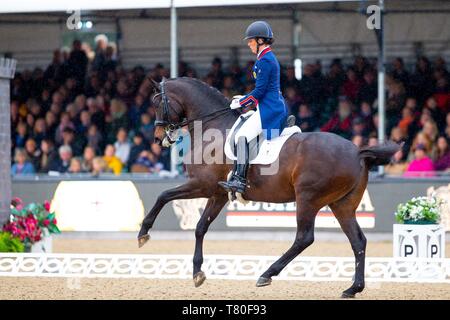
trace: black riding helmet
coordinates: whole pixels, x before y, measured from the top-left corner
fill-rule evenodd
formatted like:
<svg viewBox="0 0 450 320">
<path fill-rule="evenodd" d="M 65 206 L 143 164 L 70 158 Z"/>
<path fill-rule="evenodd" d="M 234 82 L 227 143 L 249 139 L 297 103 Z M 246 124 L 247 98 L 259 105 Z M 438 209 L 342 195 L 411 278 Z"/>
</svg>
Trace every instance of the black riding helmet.
<svg viewBox="0 0 450 320">
<path fill-rule="evenodd" d="M 254 38 L 261 38 L 269 40 L 273 39 L 273 32 L 271 27 L 267 22 L 263 21 L 256 21 L 251 24 L 248 27 L 245 33 L 245 37 L 244 40 L 246 40 Z"/>
</svg>

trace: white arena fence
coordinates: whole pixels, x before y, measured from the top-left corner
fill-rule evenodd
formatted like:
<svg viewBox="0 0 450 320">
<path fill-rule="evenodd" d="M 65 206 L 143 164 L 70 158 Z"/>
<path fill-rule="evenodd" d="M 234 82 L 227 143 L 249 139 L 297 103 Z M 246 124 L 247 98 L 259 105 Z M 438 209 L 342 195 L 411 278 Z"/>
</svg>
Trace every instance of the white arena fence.
<svg viewBox="0 0 450 320">
<path fill-rule="evenodd" d="M 21 253 L 0 253 L 0 276 L 17 277 L 68 277 L 91 278 L 138 278 L 161 279 L 192 279 L 192 255 L 147 255 L 125 254 L 63 254 Z M 366 281 L 379 282 L 427 282 L 450 283 L 450 259 L 424 259 L 382 257 L 378 258 L 366 258 Z M 276 279 L 281 280 L 324 281 L 351 281 L 354 273 L 354 257 L 299 257 L 289 264 Z M 271 256 L 219 255 L 207 255 L 204 260 L 203 269 L 208 279 L 249 280 L 255 280 L 279 257 Z"/>
</svg>

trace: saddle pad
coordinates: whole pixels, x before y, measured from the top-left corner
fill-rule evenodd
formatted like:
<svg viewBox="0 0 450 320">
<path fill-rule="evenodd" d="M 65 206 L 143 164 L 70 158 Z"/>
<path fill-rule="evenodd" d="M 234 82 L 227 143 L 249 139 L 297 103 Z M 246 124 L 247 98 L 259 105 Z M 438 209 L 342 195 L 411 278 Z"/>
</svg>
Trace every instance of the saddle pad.
<svg viewBox="0 0 450 320">
<path fill-rule="evenodd" d="M 289 137 L 296 133 L 301 133 L 301 129 L 297 126 L 293 126 L 291 127 L 287 127 L 282 131 L 281 135 L 277 137 L 270 140 L 264 139 L 262 142 L 258 141 L 258 145 L 259 149 L 257 155 L 252 157 L 252 153 L 251 151 L 249 164 L 261 164 L 266 165 L 275 162 L 278 157 L 280 151 L 282 147 Z M 235 131 L 241 127 L 242 122 L 244 122 L 255 111 L 249 111 L 237 119 L 227 136 L 224 148 L 224 152 L 228 159 L 233 160 L 237 160 L 232 148 L 234 144 Z M 261 135 L 253 140 L 249 143 L 251 147 L 253 141 L 257 140 L 261 140 Z"/>
</svg>

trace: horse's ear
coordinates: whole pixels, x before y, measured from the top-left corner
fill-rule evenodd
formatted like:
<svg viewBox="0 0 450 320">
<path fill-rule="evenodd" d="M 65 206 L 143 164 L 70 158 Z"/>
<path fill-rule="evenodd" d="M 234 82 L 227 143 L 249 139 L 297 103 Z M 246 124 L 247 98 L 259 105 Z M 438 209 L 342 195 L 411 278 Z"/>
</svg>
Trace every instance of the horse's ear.
<svg viewBox="0 0 450 320">
<path fill-rule="evenodd" d="M 147 78 L 150 80 L 151 87 L 152 87 L 154 92 L 157 93 L 161 92 L 160 91 L 160 84 L 152 78 L 150 77 Z"/>
</svg>

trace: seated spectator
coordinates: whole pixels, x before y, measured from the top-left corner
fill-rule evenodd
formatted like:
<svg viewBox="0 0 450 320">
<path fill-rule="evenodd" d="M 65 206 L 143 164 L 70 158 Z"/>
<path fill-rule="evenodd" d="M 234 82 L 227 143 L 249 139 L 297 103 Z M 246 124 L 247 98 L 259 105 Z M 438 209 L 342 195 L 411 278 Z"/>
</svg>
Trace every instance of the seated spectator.
<svg viewBox="0 0 450 320">
<path fill-rule="evenodd" d="M 359 148 L 361 148 L 364 144 L 364 137 L 361 135 L 354 135 L 352 138 L 352 142 Z"/>
<path fill-rule="evenodd" d="M 404 175 L 408 177 L 432 176 L 434 176 L 433 172 L 434 170 L 434 165 L 430 157 L 427 156 L 426 149 L 425 145 L 419 143 L 414 150 L 414 158 L 409 164 Z"/>
<path fill-rule="evenodd" d="M 404 152 L 403 149 L 401 149 L 393 155 L 393 158 L 389 164 L 385 166 L 385 171 L 387 174 L 394 175 L 402 175 L 408 167 L 408 163 L 404 160 L 405 158 Z"/>
<path fill-rule="evenodd" d="M 115 175 L 119 175 L 122 171 L 122 165 L 121 160 L 117 157 L 115 155 L 115 148 L 112 144 L 108 144 L 105 149 L 105 152 L 103 158 L 104 159 L 106 163 L 108 168 L 110 168 Z"/>
<path fill-rule="evenodd" d="M 132 164 L 134 164 L 138 157 L 140 153 L 146 149 L 146 147 L 144 143 L 144 138 L 142 134 L 138 132 L 133 138 L 133 144 L 131 148 L 129 157 L 128 162 L 128 167 L 130 171 L 131 169 Z"/>
<path fill-rule="evenodd" d="M 342 87 L 342 94 L 349 98 L 350 100 L 355 101 L 356 101 L 357 96 L 362 84 L 358 77 L 356 72 L 355 72 L 354 68 L 350 67 L 347 71 L 346 76 L 347 74 L 347 78 Z"/>
<path fill-rule="evenodd" d="M 297 124 L 303 132 L 309 132 L 314 131 L 318 129 L 318 122 L 312 111 L 309 106 L 310 105 L 305 104 L 301 104 L 298 110 L 297 116 L 296 119 Z"/>
<path fill-rule="evenodd" d="M 66 145 L 63 145 L 59 147 L 58 151 L 59 157 L 54 160 L 49 166 L 49 171 L 55 171 L 60 173 L 64 173 L 68 172 L 68 171 L 72 157 L 72 150 L 70 146 Z"/>
<path fill-rule="evenodd" d="M 360 117 L 354 117 L 352 121 L 352 134 L 353 136 L 358 135 L 360 135 L 364 137 L 368 137 L 370 132 L 367 128 L 367 126 L 363 119 Z"/>
<path fill-rule="evenodd" d="M 81 162 L 82 171 L 87 172 L 92 172 L 93 168 L 93 160 L 96 156 L 95 148 L 88 146 L 86 147 L 85 148 L 83 154 L 83 158 Z"/>
<path fill-rule="evenodd" d="M 159 172 L 162 168 L 163 170 L 163 165 L 161 163 L 157 162 L 157 157 L 150 151 L 145 150 L 140 153 L 140 154 L 136 161 L 132 166 L 131 168 L 131 172 L 136 173 L 157 172 Z"/>
<path fill-rule="evenodd" d="M 103 158 L 104 157 L 95 157 L 92 162 L 92 174 L 95 176 L 99 175 L 101 173 L 108 172 L 112 171 L 108 168 L 108 166 L 106 162 Z"/>
<path fill-rule="evenodd" d="M 426 135 L 421 131 L 419 132 L 418 132 L 414 139 L 409 153 L 407 159 L 407 161 L 411 161 L 414 157 L 415 151 L 416 148 L 419 144 L 424 146 L 427 156 L 431 158 L 431 155 L 435 153 L 434 150 L 435 147 L 429 139 L 427 135 Z"/>
<path fill-rule="evenodd" d="M 35 173 L 35 169 L 32 164 L 27 158 L 27 154 L 25 150 L 20 148 L 16 148 L 15 150 L 14 163 L 11 168 L 11 174 L 14 175 L 33 174 Z"/>
<path fill-rule="evenodd" d="M 103 149 L 103 139 L 102 135 L 95 124 L 92 124 L 89 128 L 87 134 L 87 145 L 91 147 L 95 150 L 97 154 L 100 154 Z"/>
<path fill-rule="evenodd" d="M 330 119 L 323 127 L 322 125 L 321 131 L 326 132 L 332 132 L 340 135 L 346 138 L 351 138 L 351 125 L 353 117 L 351 107 L 350 101 L 346 99 L 342 99 L 339 103 L 338 110 L 337 114 Z"/>
<path fill-rule="evenodd" d="M 448 139 L 444 136 L 440 136 L 438 139 L 437 144 L 437 157 L 434 163 L 435 170 L 440 171 L 445 171 L 449 169 L 450 169 L 450 144 Z"/>
<path fill-rule="evenodd" d="M 62 136 L 62 145 L 67 145 L 71 147 L 74 156 L 81 156 L 83 152 L 84 148 L 86 144 L 86 140 L 84 136 L 83 135 L 79 135 L 75 136 L 75 131 L 71 128 L 68 127 L 64 129 Z"/>
<path fill-rule="evenodd" d="M 143 113 L 141 116 L 141 122 L 139 127 L 138 130 L 144 137 L 147 141 L 153 141 L 154 139 L 154 131 L 155 127 L 150 115 L 147 113 Z"/>
<path fill-rule="evenodd" d="M 47 131 L 46 127 L 45 120 L 44 118 L 38 118 L 35 123 L 33 131 L 33 137 L 36 142 L 37 145 L 40 145 L 41 141 L 47 136 Z"/>
<path fill-rule="evenodd" d="M 107 140 L 109 143 L 113 143 L 120 128 L 129 128 L 129 121 L 128 117 L 126 104 L 122 100 L 118 99 L 113 99 L 111 102 L 110 111 L 110 115 L 106 117 L 107 126 L 106 130 L 107 136 Z"/>
<path fill-rule="evenodd" d="M 36 171 L 40 170 L 39 169 L 39 164 L 41 155 L 41 151 L 37 146 L 36 142 L 33 138 L 29 138 L 26 142 L 25 147 L 25 152 L 26 150 L 28 160 L 32 163 Z"/>
<path fill-rule="evenodd" d="M 126 129 L 124 128 L 120 128 L 117 134 L 117 139 L 114 145 L 116 151 L 115 152 L 115 156 L 119 158 L 121 160 L 122 164 L 127 164 L 129 158 L 131 146 L 128 140 L 128 134 Z"/>
<path fill-rule="evenodd" d="M 63 134 L 64 130 L 68 128 L 74 130 L 75 130 L 75 127 L 73 123 L 71 122 L 70 117 L 68 113 L 64 112 L 61 116 L 60 123 L 56 130 L 55 135 L 55 141 L 59 144 L 63 144 Z"/>
<path fill-rule="evenodd" d="M 407 107 L 404 107 L 402 110 L 402 116 L 397 125 L 403 132 L 404 134 L 408 134 L 410 130 L 410 126 L 413 124 L 414 120 L 414 113 L 412 109 Z"/>
<path fill-rule="evenodd" d="M 38 168 L 39 168 L 39 173 L 48 173 L 50 164 L 56 161 L 58 155 L 54 147 L 54 143 L 51 139 L 45 138 L 47 139 L 42 140 L 40 149 L 42 150 L 41 155 Z"/>
<path fill-rule="evenodd" d="M 17 126 L 14 143 L 14 146 L 17 148 L 23 148 L 25 147 L 25 143 L 28 137 L 28 135 L 27 131 L 28 131 L 26 123 L 23 122 L 19 122 Z"/>
<path fill-rule="evenodd" d="M 83 172 L 82 168 L 81 161 L 80 159 L 75 157 L 71 159 L 70 164 L 68 171 L 70 173 L 74 174 L 81 173 Z"/>
</svg>

